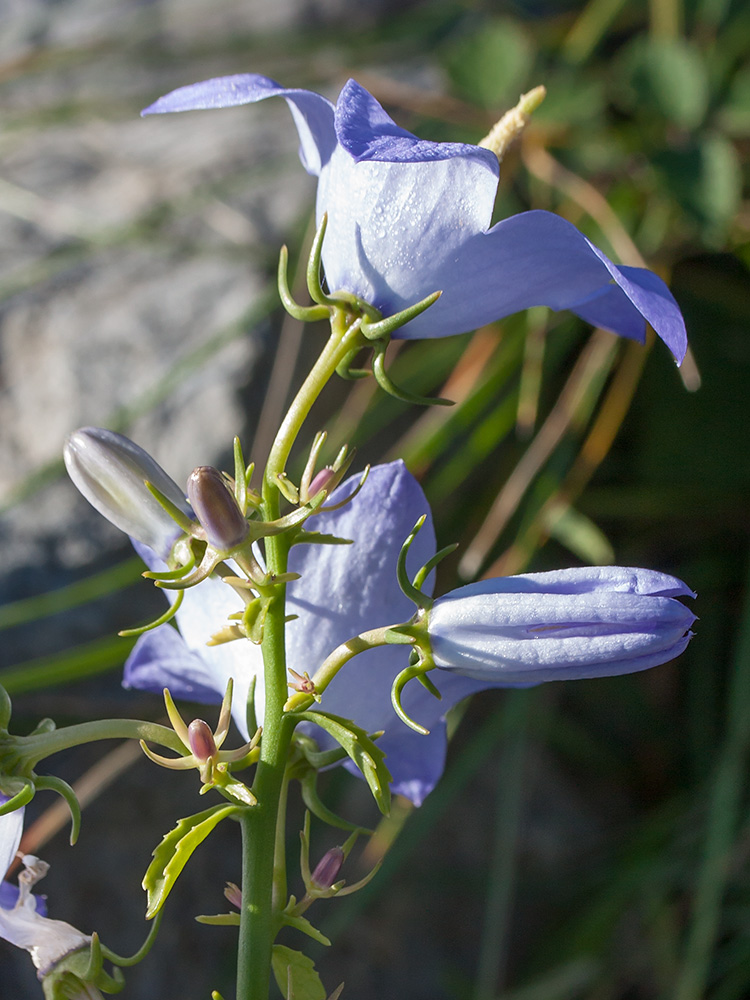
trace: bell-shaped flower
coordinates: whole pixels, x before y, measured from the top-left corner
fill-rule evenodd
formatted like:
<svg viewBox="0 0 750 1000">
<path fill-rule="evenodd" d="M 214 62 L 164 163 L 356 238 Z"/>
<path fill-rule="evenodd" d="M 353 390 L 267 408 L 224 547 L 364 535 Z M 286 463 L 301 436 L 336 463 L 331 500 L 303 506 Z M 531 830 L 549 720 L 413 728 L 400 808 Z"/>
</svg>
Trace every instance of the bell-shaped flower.
<svg viewBox="0 0 750 1000">
<path fill-rule="evenodd" d="M 663 663 L 681 654 L 689 642 L 695 617 L 676 597 L 696 596 L 680 579 L 646 569 L 609 567 L 585 567 L 491 579 L 464 586 L 437 600 L 429 613 L 428 632 L 433 659 L 437 666 L 488 683 L 523 685 L 563 679 L 576 679 L 630 673 Z"/>
<path fill-rule="evenodd" d="M 19 876 L 19 887 L 5 888 L 8 883 L 2 882 L 4 890 L 0 899 L 0 938 L 29 952 L 41 980 L 66 956 L 90 944 L 91 940 L 66 922 L 51 919 L 45 916 L 42 901 L 31 892 L 33 885 L 44 877 L 48 869 L 47 864 L 27 854 L 23 859 L 24 869 Z M 23 808 L 0 817 L 0 872 L 6 873 L 18 850 L 23 826 Z M 0 793 L 0 805 L 8 799 Z"/>
<path fill-rule="evenodd" d="M 443 770 L 446 745 L 445 712 L 468 695 L 491 686 L 534 683 L 559 678 L 627 672 L 660 663 L 682 652 L 693 617 L 674 597 L 691 593 L 679 581 L 651 571 L 598 568 L 529 575 L 473 585 L 477 588 L 505 588 L 512 596 L 507 600 L 508 629 L 503 628 L 496 613 L 489 623 L 480 620 L 472 633 L 479 657 L 483 649 L 477 635 L 483 636 L 488 649 L 500 649 L 507 631 L 518 646 L 518 629 L 538 629 L 528 648 L 549 649 L 543 669 L 504 673 L 497 666 L 499 653 L 488 670 L 480 658 L 472 675 L 466 662 L 454 663 L 461 624 L 453 610 L 461 608 L 460 596 L 467 587 L 435 602 L 429 618 L 436 663 L 449 668 L 431 673 L 443 697 L 439 702 L 419 682 L 406 685 L 401 699 L 404 713 L 431 731 L 424 737 L 397 720 L 390 699 L 394 679 L 408 664 L 409 646 L 391 645 L 373 648 L 352 658 L 335 676 L 322 696 L 322 709 L 354 720 L 369 732 L 385 730 L 377 744 L 386 752 L 394 790 L 419 804 L 437 782 Z M 288 585 L 289 613 L 299 616 L 287 625 L 287 663 L 297 675 L 313 674 L 338 645 L 368 629 L 409 621 L 415 608 L 396 586 L 396 566 L 403 542 L 422 513 L 429 516 L 408 552 L 407 570 L 411 577 L 435 554 L 435 540 L 426 497 L 401 461 L 373 468 L 362 490 L 346 506 L 317 514 L 310 525 L 320 532 L 353 540 L 353 545 L 303 545 L 292 548 L 289 568 L 301 577 Z M 214 577 L 188 591 L 176 618 L 182 634 L 167 625 L 141 636 L 126 665 L 124 685 L 159 692 L 167 685 L 175 697 L 218 703 L 231 676 L 235 683 L 234 719 L 246 739 L 245 703 L 251 682 L 256 681 L 255 701 L 259 722 L 263 712 L 263 672 L 260 648 L 244 640 L 209 646 L 205 644 L 231 614 L 242 610 L 241 601 L 231 588 Z M 567 602 L 567 618 L 553 618 L 533 582 L 546 579 L 551 598 Z M 360 479 L 352 476 L 331 493 L 330 502 L 335 505 L 355 491 Z M 593 621 L 595 601 L 605 608 L 622 601 L 615 627 L 601 612 L 599 627 Z M 573 617 L 571 598 L 579 596 L 586 616 Z M 649 607 L 644 620 L 632 609 L 642 602 Z M 316 729 L 313 735 L 325 746 L 325 734 Z M 139 550 L 153 567 L 153 554 Z M 638 629 L 656 634 L 644 639 Z M 577 668 L 573 653 L 585 666 Z"/>
<path fill-rule="evenodd" d="M 186 520 L 192 519 L 192 511 L 183 492 L 150 455 L 123 435 L 101 428 L 85 427 L 70 434 L 64 448 L 64 460 L 69 475 L 75 485 L 92 506 L 118 528 L 147 545 L 163 558 L 167 558 L 175 542 L 184 534 L 183 530 L 147 487 L 147 482 L 156 488 Z"/>
<path fill-rule="evenodd" d="M 351 293 L 371 304 L 387 317 L 441 290 L 440 300 L 395 333 L 396 338 L 429 338 L 461 333 L 532 306 L 545 305 L 554 310 L 570 309 L 588 322 L 643 343 L 647 321 L 681 362 L 688 342 L 679 308 L 662 280 L 646 269 L 615 265 L 572 224 L 552 213 L 534 210 L 491 224 L 499 173 L 497 155 L 480 146 L 422 140 L 396 125 L 375 99 L 352 79 L 344 86 L 335 106 L 322 96 L 305 90 L 284 88 L 271 79 L 255 74 L 240 74 L 183 87 L 161 98 L 142 113 L 149 114 L 243 105 L 279 95 L 286 99 L 300 137 L 300 156 L 306 171 L 318 177 L 317 218 L 329 217 L 321 256 L 329 290 Z"/>
</svg>

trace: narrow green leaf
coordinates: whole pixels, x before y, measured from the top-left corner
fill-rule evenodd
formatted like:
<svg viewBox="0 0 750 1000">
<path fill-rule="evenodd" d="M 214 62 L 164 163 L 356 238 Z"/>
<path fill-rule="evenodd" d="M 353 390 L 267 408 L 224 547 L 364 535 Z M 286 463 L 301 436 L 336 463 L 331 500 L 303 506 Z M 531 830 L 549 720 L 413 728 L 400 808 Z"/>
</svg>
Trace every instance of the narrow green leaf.
<svg viewBox="0 0 750 1000">
<path fill-rule="evenodd" d="M 176 827 L 167 834 L 153 852 L 153 859 L 143 879 L 143 888 L 147 891 L 148 902 L 146 918 L 150 919 L 160 910 L 177 879 L 193 852 L 223 819 L 239 811 L 238 807 L 231 805 L 218 805 L 200 813 L 179 820 Z"/>
<path fill-rule="evenodd" d="M 300 718 L 315 723 L 336 740 L 359 769 L 367 782 L 378 806 L 382 813 L 387 815 L 390 809 L 390 787 L 391 775 L 384 763 L 385 755 L 366 732 L 351 721 L 332 714 L 320 711 L 300 712 Z"/>
<path fill-rule="evenodd" d="M 273 945 L 272 962 L 274 975 L 278 986 L 284 997 L 288 1000 L 325 1000 L 327 995 L 312 960 L 300 952 L 281 945 Z"/>
<path fill-rule="evenodd" d="M 284 913 L 282 916 L 285 925 L 296 929 L 305 934 L 318 943 L 325 946 L 330 946 L 332 942 L 305 917 L 298 915 L 294 916 Z"/>
</svg>

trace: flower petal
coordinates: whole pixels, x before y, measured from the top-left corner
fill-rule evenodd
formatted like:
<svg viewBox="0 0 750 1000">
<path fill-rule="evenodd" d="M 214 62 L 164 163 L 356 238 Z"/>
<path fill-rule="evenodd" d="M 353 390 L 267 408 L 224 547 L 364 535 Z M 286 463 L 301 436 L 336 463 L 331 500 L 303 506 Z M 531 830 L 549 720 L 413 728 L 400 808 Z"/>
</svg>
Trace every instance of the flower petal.
<svg viewBox="0 0 750 1000">
<path fill-rule="evenodd" d="M 167 686 L 174 698 L 206 704 L 218 704 L 222 698 L 219 692 L 220 679 L 207 660 L 188 647 L 181 635 L 171 625 L 164 625 L 139 637 L 124 667 L 123 686 L 128 689 L 133 688 L 160 694 Z"/>
<path fill-rule="evenodd" d="M 646 319 L 668 346 L 679 363 L 684 355 L 687 341 L 684 324 L 678 306 L 661 279 L 644 269 L 617 267 L 569 222 L 551 213 L 535 210 L 504 219 L 485 234 L 479 234 L 467 241 L 454 261 L 442 262 L 429 273 L 429 285 L 443 289 L 443 295 L 437 303 L 398 332 L 400 337 L 413 338 L 444 336 L 474 328 L 532 306 L 544 305 L 555 310 L 569 309 L 624 337 L 644 341 Z M 396 311 L 429 294 L 425 282 L 406 291 L 406 284 L 402 282 L 390 311 Z"/>
<path fill-rule="evenodd" d="M 414 605 L 397 589 L 396 564 L 402 543 L 423 513 L 429 517 L 413 544 L 406 564 L 411 575 L 435 553 L 435 541 L 429 507 L 420 486 L 401 461 L 373 468 L 362 491 L 345 508 L 317 516 L 309 523 L 313 529 L 353 539 L 353 546 L 302 546 L 292 549 L 289 567 L 303 576 L 289 587 L 289 609 L 300 616 L 287 629 L 288 663 L 294 670 L 313 672 L 339 644 L 367 629 L 407 621 L 414 614 Z M 407 686 L 402 703 L 408 714 L 432 732 L 425 738 L 405 726 L 394 713 L 389 697 L 393 680 L 408 663 L 408 649 L 402 646 L 385 646 L 365 652 L 348 662 L 323 694 L 322 709 L 350 718 L 370 732 L 386 730 L 377 743 L 385 752 L 395 791 L 420 804 L 442 774 L 445 752 L 445 712 L 458 701 L 485 685 L 457 676 L 441 686 L 444 700 L 438 701 L 416 682 Z M 355 488 L 357 479 L 353 477 L 332 493 L 331 502 L 338 502 Z M 312 728 L 312 735 L 325 747 L 331 745 L 322 730 Z"/>
<path fill-rule="evenodd" d="M 15 856 L 19 846 L 23 827 L 24 809 L 20 808 L 10 813 L 0 816 L 0 879 L 2 879 L 8 870 Z M 10 797 L 0 792 L 0 805 L 6 803 Z"/>
<path fill-rule="evenodd" d="M 303 89 L 285 88 L 273 80 L 258 74 L 239 74 L 231 76 L 211 79 L 177 89 L 162 97 L 142 111 L 142 115 L 177 112 L 190 110 L 224 108 L 253 103 L 279 95 L 286 99 L 300 137 L 300 157 L 306 170 L 313 175 L 318 175 L 329 159 L 336 144 L 333 104 L 320 95 Z"/>
<path fill-rule="evenodd" d="M 436 665 L 491 684 L 534 684 L 552 680 L 602 676 L 632 672 L 662 663 L 680 654 L 687 644 L 695 615 L 669 594 L 695 596 L 681 581 L 663 574 L 628 568 L 608 567 L 561 571 L 489 580 L 458 589 L 435 603 L 429 617 L 429 634 Z"/>
</svg>

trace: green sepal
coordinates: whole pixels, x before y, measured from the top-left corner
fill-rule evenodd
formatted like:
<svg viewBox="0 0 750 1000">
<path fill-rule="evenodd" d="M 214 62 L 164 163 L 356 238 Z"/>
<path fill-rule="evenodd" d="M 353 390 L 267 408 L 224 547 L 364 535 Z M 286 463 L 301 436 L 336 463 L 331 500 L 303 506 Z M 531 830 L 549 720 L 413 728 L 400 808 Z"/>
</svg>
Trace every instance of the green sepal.
<svg viewBox="0 0 750 1000">
<path fill-rule="evenodd" d="M 442 291 L 435 291 L 419 302 L 397 313 L 385 318 L 378 319 L 371 323 L 366 317 L 361 324 L 361 332 L 369 341 L 379 341 L 388 340 L 396 330 L 405 325 L 426 310 L 440 298 Z"/>
<path fill-rule="evenodd" d="M 294 300 L 288 282 L 288 251 L 286 246 L 282 246 L 280 253 L 277 274 L 277 280 L 279 295 L 285 310 L 294 318 L 302 322 L 310 322 L 328 317 L 329 311 L 326 307 L 320 305 L 303 307 Z"/>
<path fill-rule="evenodd" d="M 303 801 L 307 809 L 317 818 L 330 826 L 353 832 L 371 834 L 371 830 L 352 823 L 340 817 L 326 806 L 319 797 L 317 789 L 317 781 L 318 771 L 310 770 L 300 778 L 301 793 Z"/>
<path fill-rule="evenodd" d="M 218 926 L 239 926 L 241 922 L 241 915 L 238 913 L 225 913 L 227 914 L 205 915 L 200 915 L 195 917 L 196 922 L 207 925 Z"/>
<path fill-rule="evenodd" d="M 88 948 L 81 948 L 63 957 L 43 979 L 43 989 L 46 1000 L 77 1000 L 84 996 L 90 997 L 101 996 L 100 992 L 111 995 L 119 993 L 125 985 L 125 978 L 117 967 L 111 976 L 103 970 L 103 950 L 97 934 L 93 934 Z"/>
<path fill-rule="evenodd" d="M 268 602 L 261 598 L 255 598 L 247 604 L 242 617 L 243 630 L 248 638 L 257 645 L 261 645 L 263 638 L 264 626 L 268 608 Z"/>
<path fill-rule="evenodd" d="M 362 349 L 360 345 L 348 352 L 336 368 L 336 373 L 345 380 L 356 381 L 369 376 L 371 373 L 368 369 L 353 368 L 352 364 Z"/>
<path fill-rule="evenodd" d="M 211 1000 L 224 1000 L 223 996 L 217 991 L 213 990 L 211 996 Z"/>
<path fill-rule="evenodd" d="M 7 732 L 10 722 L 12 714 L 12 705 L 10 697 L 6 689 L 0 684 L 0 732 L 4 731 Z"/>
<path fill-rule="evenodd" d="M 81 813 L 80 806 L 73 788 L 61 778 L 53 776 L 43 776 L 36 779 L 36 790 L 50 790 L 56 792 L 65 800 L 71 815 L 70 845 L 74 846 L 80 834 L 81 820 Z"/>
<path fill-rule="evenodd" d="M 170 500 L 150 481 L 146 480 L 145 485 L 148 490 L 162 507 L 182 530 L 182 531 L 189 535 L 196 526 L 196 523 L 180 508 Z"/>
<path fill-rule="evenodd" d="M 387 343 L 382 341 L 377 341 L 373 346 L 372 372 L 379 386 L 388 394 L 404 402 L 420 405 L 433 405 L 450 406 L 454 405 L 454 401 L 439 397 L 424 397 L 396 386 L 390 378 L 385 369 L 385 358 Z"/>
<path fill-rule="evenodd" d="M 230 804 L 216 806 L 197 814 L 179 820 L 176 827 L 167 834 L 153 852 L 153 860 L 147 870 L 142 884 L 147 893 L 148 906 L 145 919 L 150 919 L 158 913 L 181 872 L 194 851 L 223 819 L 241 811 L 240 807 Z"/>
<path fill-rule="evenodd" d="M 0 816 L 8 814 L 28 804 L 33 798 L 35 794 L 35 784 L 29 779 L 21 779 L 13 778 L 11 784 L 16 785 L 19 780 L 23 783 L 23 787 L 19 791 L 14 793 L 4 804 L 0 805 Z"/>
<path fill-rule="evenodd" d="M 295 505 L 299 504 L 299 491 L 292 481 L 290 480 L 285 472 L 281 472 L 276 475 L 275 480 L 275 484 L 286 500 Z"/>
<path fill-rule="evenodd" d="M 321 711 L 299 713 L 299 718 L 312 722 L 320 727 L 336 740 L 359 769 L 366 781 L 381 812 L 386 815 L 390 812 L 390 786 L 391 776 L 385 764 L 385 754 L 377 746 L 369 734 L 350 720 Z"/>
<path fill-rule="evenodd" d="M 459 547 L 459 543 L 452 543 L 438 551 L 428 562 L 424 564 L 415 576 L 413 583 L 416 588 L 420 590 L 424 584 L 430 572 L 445 558 L 453 552 Z"/>
<path fill-rule="evenodd" d="M 248 733 L 254 733 L 258 730 L 257 715 L 255 705 L 255 694 L 257 682 L 257 676 L 253 674 L 249 687 L 246 705 L 246 723 Z"/>
<path fill-rule="evenodd" d="M 425 657 L 420 649 L 421 661 L 415 664 L 411 664 L 400 672 L 394 680 L 391 691 L 391 702 L 396 713 L 405 724 L 421 735 L 429 735 L 429 730 L 415 721 L 406 713 L 401 704 L 401 695 L 404 688 L 410 680 L 417 678 L 430 693 L 440 701 L 442 696 L 432 681 L 427 679 L 426 673 L 436 666 Z"/>
<path fill-rule="evenodd" d="M 326 534 L 319 532 L 302 530 L 295 536 L 293 544 L 312 544 L 335 545 L 349 545 L 353 544 L 353 540 L 330 534 Z"/>
<path fill-rule="evenodd" d="M 184 598 L 184 590 L 177 590 L 175 594 L 175 599 L 163 614 L 156 619 L 145 625 L 119 631 L 118 635 L 125 638 L 138 636 L 155 629 L 168 622 L 175 616 L 181 605 Z"/>
<path fill-rule="evenodd" d="M 308 920 L 304 916 L 291 914 L 287 911 L 293 910 L 297 902 L 295 897 L 291 896 L 287 906 L 281 915 L 284 926 L 288 926 L 305 934 L 316 942 L 330 948 L 331 941 Z"/>
<path fill-rule="evenodd" d="M 274 944 L 272 952 L 272 966 L 276 982 L 283 996 L 288 1000 L 326 1000 L 327 994 L 314 965 L 313 961 L 302 953 L 282 945 Z"/>
<path fill-rule="evenodd" d="M 396 573 L 399 587 L 407 598 L 420 608 L 426 610 L 432 607 L 434 601 L 411 582 L 406 567 L 406 561 L 408 553 L 414 540 L 426 521 L 426 515 L 422 515 L 418 520 L 403 544 L 398 557 Z M 394 627 L 388 631 L 395 631 Z"/>
<path fill-rule="evenodd" d="M 328 221 L 328 214 L 324 213 L 314 237 L 306 272 L 308 292 L 315 303 L 322 306 L 335 306 L 335 302 L 323 292 L 320 276 L 321 268 L 322 248 Z"/>
</svg>

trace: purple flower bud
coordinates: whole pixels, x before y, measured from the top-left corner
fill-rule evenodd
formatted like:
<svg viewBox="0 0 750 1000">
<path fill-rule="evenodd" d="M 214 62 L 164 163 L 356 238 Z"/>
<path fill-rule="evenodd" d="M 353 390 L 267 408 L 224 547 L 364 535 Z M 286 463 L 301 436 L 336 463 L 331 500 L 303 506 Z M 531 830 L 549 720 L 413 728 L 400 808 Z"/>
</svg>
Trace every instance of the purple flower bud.
<svg viewBox="0 0 750 1000">
<path fill-rule="evenodd" d="M 436 601 L 429 614 L 428 633 L 436 666 L 474 679 L 504 685 L 530 685 L 552 680 L 615 675 L 646 669 L 676 657 L 685 649 L 692 635 L 689 629 L 696 617 L 674 597 L 695 595 L 680 580 L 654 571 L 616 567 L 579 568 L 485 580 L 459 589 Z"/>
<path fill-rule="evenodd" d="M 331 888 L 335 882 L 345 859 L 344 850 L 340 847 L 335 847 L 328 850 L 315 868 L 311 876 L 311 884 L 314 889 L 325 891 Z"/>
<path fill-rule="evenodd" d="M 323 489 L 327 489 L 329 485 L 336 475 L 335 471 L 329 467 L 325 467 L 318 472 L 313 478 L 307 491 L 308 498 L 312 498 Z"/>
<path fill-rule="evenodd" d="M 226 886 L 224 890 L 224 894 L 227 900 L 238 909 L 242 909 L 242 893 L 240 888 L 233 882 L 227 882 Z"/>
<path fill-rule="evenodd" d="M 74 484 L 92 506 L 117 527 L 148 546 L 164 559 L 168 556 L 174 543 L 184 532 L 145 485 L 146 481 L 152 484 L 188 518 L 192 518 L 192 512 L 181 490 L 152 457 L 126 437 L 106 429 L 87 427 L 73 432 L 67 439 L 64 449 L 65 466 Z"/>
<path fill-rule="evenodd" d="M 208 724 L 199 718 L 190 723 L 188 727 L 188 737 L 190 749 L 194 756 L 199 762 L 204 763 L 210 760 L 215 756 L 217 749 L 213 734 Z"/>
<path fill-rule="evenodd" d="M 195 469 L 189 477 L 187 487 L 188 496 L 198 519 L 205 530 L 208 542 L 214 548 L 220 551 L 232 549 L 243 542 L 249 533 L 248 525 L 233 495 L 220 472 L 214 467 L 202 466 Z"/>
</svg>

